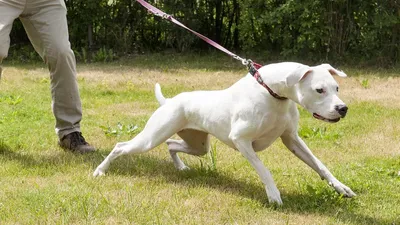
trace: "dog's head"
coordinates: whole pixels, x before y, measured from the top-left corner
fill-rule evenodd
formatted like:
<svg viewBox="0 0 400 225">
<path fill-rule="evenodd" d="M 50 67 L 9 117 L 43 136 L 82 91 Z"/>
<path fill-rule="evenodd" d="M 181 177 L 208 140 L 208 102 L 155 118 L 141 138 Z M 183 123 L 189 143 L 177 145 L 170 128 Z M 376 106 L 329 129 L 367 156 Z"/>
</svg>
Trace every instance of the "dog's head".
<svg viewBox="0 0 400 225">
<path fill-rule="evenodd" d="M 296 94 L 298 98 L 298 103 L 304 107 L 307 110 L 312 113 L 315 118 L 328 122 L 338 122 L 341 118 L 345 117 L 348 109 L 346 105 L 338 96 L 339 88 L 337 83 L 331 75 L 337 75 L 341 77 L 347 77 L 345 73 L 334 68 L 328 64 L 321 64 L 321 65 L 313 67 L 302 65 L 288 75 L 286 79 L 286 85 L 290 87 L 295 86 Z"/>
</svg>

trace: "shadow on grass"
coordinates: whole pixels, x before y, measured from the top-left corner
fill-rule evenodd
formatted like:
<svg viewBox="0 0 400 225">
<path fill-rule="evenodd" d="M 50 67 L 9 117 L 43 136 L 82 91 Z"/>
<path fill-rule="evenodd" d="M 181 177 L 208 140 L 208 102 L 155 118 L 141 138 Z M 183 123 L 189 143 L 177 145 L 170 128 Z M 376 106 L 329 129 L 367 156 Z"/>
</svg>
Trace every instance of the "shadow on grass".
<svg viewBox="0 0 400 225">
<path fill-rule="evenodd" d="M 16 161 L 19 163 L 24 165 L 25 166 L 36 166 L 39 162 L 31 156 L 12 151 L 11 147 L 10 147 L 5 143 L 1 140 L 0 141 L 0 157 L 3 159 L 10 161 Z"/>
<path fill-rule="evenodd" d="M 12 148 L 0 139 L 0 159 L 6 161 L 12 161 L 17 163 L 21 165 L 26 170 L 33 169 L 30 173 L 34 175 L 39 172 L 42 176 L 44 171 L 48 175 L 57 172 L 62 171 L 66 168 L 62 165 L 68 165 L 73 167 L 73 165 L 80 165 L 84 163 L 88 163 L 92 167 L 98 162 L 105 158 L 99 154 L 89 154 L 87 155 L 77 154 L 65 151 L 58 147 L 54 149 L 54 152 L 50 154 L 29 154 L 22 151 L 23 147 L 17 146 Z"/>
<path fill-rule="evenodd" d="M 325 215 L 340 221 L 344 221 L 357 224 L 389 224 L 392 222 L 386 220 L 360 214 L 356 212 L 359 207 L 357 203 L 356 199 L 351 199 L 343 198 L 328 187 L 319 193 L 281 193 L 284 204 L 281 208 L 269 203 L 261 181 L 251 182 L 247 182 L 243 180 L 235 179 L 235 175 L 204 168 L 195 167 L 185 171 L 177 171 L 172 162 L 173 161 L 160 159 L 153 156 L 145 155 L 135 155 L 131 157 L 122 157 L 117 159 L 112 163 L 108 172 L 109 176 L 115 174 L 128 176 L 145 177 L 148 179 L 160 179 L 187 187 L 205 186 L 211 188 L 241 196 L 258 201 L 265 207 L 273 209 L 280 212 L 293 212 L 299 214 L 314 214 Z"/>
<path fill-rule="evenodd" d="M 117 175 L 143 177 L 152 180 L 164 180 L 171 183 L 178 184 L 185 188 L 204 186 L 224 192 L 228 192 L 240 196 L 260 202 L 263 206 L 281 212 L 293 212 L 299 214 L 314 214 L 325 215 L 340 221 L 358 224 L 390 224 L 390 222 L 382 219 L 375 218 L 357 213 L 356 211 L 359 207 L 354 199 L 341 199 L 338 195 L 328 188 L 317 194 L 313 193 L 281 193 L 284 203 L 283 207 L 278 207 L 269 204 L 264 188 L 260 181 L 246 181 L 239 179 L 235 179 L 235 175 L 226 173 L 197 166 L 192 167 L 192 169 L 185 171 L 177 171 L 170 159 L 161 159 L 151 155 L 144 154 L 121 157 L 115 160 L 111 165 L 107 175 Z M 10 147 L 0 140 L 0 157 L 6 160 L 15 161 L 27 168 L 47 170 L 51 173 L 64 170 L 62 164 L 74 165 L 78 165 L 83 163 L 92 166 L 93 171 L 109 152 L 100 150 L 95 153 L 86 155 L 77 155 L 60 151 L 55 154 L 49 155 L 38 155 L 37 157 L 13 151 Z"/>
</svg>

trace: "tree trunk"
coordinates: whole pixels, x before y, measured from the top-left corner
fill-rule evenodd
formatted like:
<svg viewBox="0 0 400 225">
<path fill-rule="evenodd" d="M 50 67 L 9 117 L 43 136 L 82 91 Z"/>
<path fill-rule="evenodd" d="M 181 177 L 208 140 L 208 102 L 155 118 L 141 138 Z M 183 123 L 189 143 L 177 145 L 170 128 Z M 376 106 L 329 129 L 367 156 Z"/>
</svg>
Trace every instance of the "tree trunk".
<svg viewBox="0 0 400 225">
<path fill-rule="evenodd" d="M 240 14 L 240 8 L 239 4 L 237 0 L 233 0 L 234 11 L 235 17 L 235 27 L 233 35 L 233 45 L 235 50 L 239 50 L 240 46 L 239 41 L 239 32 Z"/>
<path fill-rule="evenodd" d="M 87 59 L 88 57 L 88 62 L 91 62 L 92 51 L 93 45 L 93 27 L 92 23 L 89 23 L 88 28 L 88 52 Z"/>
<path fill-rule="evenodd" d="M 220 0 L 216 0 L 215 3 L 215 10 L 216 8 L 215 17 L 215 40 L 217 43 L 221 43 L 222 24 L 222 1 Z"/>
</svg>

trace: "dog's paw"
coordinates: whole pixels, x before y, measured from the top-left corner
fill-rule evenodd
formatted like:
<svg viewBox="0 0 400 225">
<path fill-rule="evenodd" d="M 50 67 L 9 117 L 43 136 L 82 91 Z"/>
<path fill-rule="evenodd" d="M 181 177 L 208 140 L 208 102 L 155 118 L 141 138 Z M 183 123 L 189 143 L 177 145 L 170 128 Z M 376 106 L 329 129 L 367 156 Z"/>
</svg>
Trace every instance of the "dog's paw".
<svg viewBox="0 0 400 225">
<path fill-rule="evenodd" d="M 175 167 L 178 169 L 176 170 L 183 171 L 190 170 L 190 167 L 189 167 L 185 165 L 179 167 Z"/>
<path fill-rule="evenodd" d="M 283 204 L 282 199 L 281 199 L 279 190 L 275 187 L 276 188 L 266 188 L 268 199 L 270 204 L 275 204 L 279 205 L 279 206 Z"/>
<path fill-rule="evenodd" d="M 101 169 L 100 168 L 96 168 L 96 169 L 93 174 L 94 177 L 101 176 L 105 176 L 105 172 Z"/>
<path fill-rule="evenodd" d="M 279 206 L 283 205 L 283 204 L 282 200 L 280 196 L 276 196 L 274 197 L 268 196 L 269 203 L 271 204 L 275 204 Z"/>
<path fill-rule="evenodd" d="M 350 188 L 343 184 L 339 181 L 335 180 L 337 181 L 329 182 L 329 183 L 338 193 L 344 195 L 342 196 L 350 198 L 355 196 L 357 195 L 350 189 Z"/>
</svg>

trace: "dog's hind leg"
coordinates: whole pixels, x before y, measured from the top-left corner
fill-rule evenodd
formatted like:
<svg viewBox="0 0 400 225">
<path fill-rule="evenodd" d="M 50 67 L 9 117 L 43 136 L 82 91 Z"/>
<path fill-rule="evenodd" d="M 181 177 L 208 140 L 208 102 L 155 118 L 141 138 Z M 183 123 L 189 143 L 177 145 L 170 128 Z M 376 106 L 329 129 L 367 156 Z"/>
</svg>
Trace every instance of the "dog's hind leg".
<svg viewBox="0 0 400 225">
<path fill-rule="evenodd" d="M 201 131 L 190 129 L 186 129 L 176 133 L 184 140 L 179 140 L 169 139 L 165 142 L 169 145 L 168 146 L 169 151 L 174 163 L 175 167 L 179 170 L 189 169 L 182 161 L 177 154 L 179 152 L 187 153 L 187 154 L 199 156 L 204 155 L 209 151 L 210 144 L 209 143 L 209 137 L 208 133 Z"/>
<path fill-rule="evenodd" d="M 150 150 L 154 148 L 164 142 L 170 137 L 174 134 L 181 130 L 186 124 L 186 120 L 183 113 L 180 108 L 175 105 L 168 104 L 157 109 L 148 121 L 142 132 L 139 133 L 136 137 L 129 141 L 125 142 L 117 143 L 113 150 L 111 152 L 97 168 L 93 174 L 93 176 L 104 175 L 110 164 L 113 160 L 122 155 L 129 154 L 136 154 L 145 152 Z"/>
</svg>

